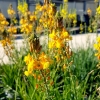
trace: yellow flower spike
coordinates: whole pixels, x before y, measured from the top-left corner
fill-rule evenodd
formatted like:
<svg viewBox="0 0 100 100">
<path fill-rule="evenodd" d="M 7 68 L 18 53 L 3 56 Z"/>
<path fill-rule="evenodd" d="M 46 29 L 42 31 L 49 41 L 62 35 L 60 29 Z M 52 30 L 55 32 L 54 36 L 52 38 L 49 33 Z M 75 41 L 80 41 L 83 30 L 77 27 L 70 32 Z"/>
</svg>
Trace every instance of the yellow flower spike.
<svg viewBox="0 0 100 100">
<path fill-rule="evenodd" d="M 37 10 L 42 11 L 42 6 L 40 4 L 36 4 L 36 6 L 35 10 Z"/>
<path fill-rule="evenodd" d="M 33 61 L 35 62 L 34 65 L 34 70 L 42 70 L 43 68 L 43 63 L 42 65 L 41 61 L 37 60 Z"/>
<path fill-rule="evenodd" d="M 6 20 L 6 19 L 2 13 L 0 11 L 0 21 L 2 21 Z"/>
<path fill-rule="evenodd" d="M 98 36 L 96 40 L 97 40 L 98 43 L 100 43 L 100 36 Z"/>
<path fill-rule="evenodd" d="M 41 23 L 44 21 L 40 18 L 39 21 Z"/>
<path fill-rule="evenodd" d="M 15 15 L 15 10 L 14 12 L 13 8 L 11 3 L 7 11 L 8 15 Z"/>
<path fill-rule="evenodd" d="M 10 9 L 7 10 L 9 11 L 7 11 L 9 15 L 14 15 L 15 14 L 14 10 Z"/>
<path fill-rule="evenodd" d="M 49 62 L 42 62 L 43 66 L 43 69 L 47 69 L 49 66 Z"/>
<path fill-rule="evenodd" d="M 55 41 L 49 41 L 48 46 L 50 49 L 54 48 L 55 46 Z"/>
<path fill-rule="evenodd" d="M 64 0 L 64 3 L 68 2 L 68 0 Z"/>
<path fill-rule="evenodd" d="M 1 21 L 0 25 L 1 24 L 5 26 L 9 24 L 6 20 L 2 21 Z"/>
<path fill-rule="evenodd" d="M 43 51 L 39 56 L 39 60 L 43 60 L 42 59 L 44 60 L 46 57 L 47 59 L 47 57 Z"/>
<path fill-rule="evenodd" d="M 23 73 L 27 76 L 29 76 L 29 72 L 27 71 L 26 71 Z"/>
<path fill-rule="evenodd" d="M 20 20 L 20 24 L 23 25 L 27 23 L 27 21 L 23 16 Z"/>
<path fill-rule="evenodd" d="M 34 15 L 30 15 L 30 21 L 32 21 L 32 22 L 36 20 L 36 16 Z"/>
<path fill-rule="evenodd" d="M 98 49 L 98 44 L 94 44 L 94 47 L 97 51 Z"/>
<path fill-rule="evenodd" d="M 17 28 L 15 27 L 10 27 L 10 29 L 9 27 L 7 31 L 10 33 L 17 33 Z"/>
<path fill-rule="evenodd" d="M 32 57 L 29 53 L 28 55 L 24 57 L 24 61 L 26 64 L 26 65 L 30 64 L 28 63 L 34 59 Z"/>
<path fill-rule="evenodd" d="M 47 69 L 48 68 L 51 61 L 47 55 L 43 52 L 39 55 L 39 60 L 42 65 L 43 69 Z"/>
<path fill-rule="evenodd" d="M 40 11 L 34 11 L 34 13 L 36 16 L 39 12 Z"/>
<path fill-rule="evenodd" d="M 42 61 L 48 61 L 49 60 L 47 55 L 43 52 L 39 55 L 39 60 Z"/>
<path fill-rule="evenodd" d="M 3 47 L 5 47 L 7 44 L 5 40 L 2 40 L 0 41 Z"/>
<path fill-rule="evenodd" d="M 56 48 L 60 48 L 59 49 L 63 47 L 64 45 L 62 40 L 61 39 L 57 39 L 55 44 Z"/>
<path fill-rule="evenodd" d="M 33 25 L 31 24 L 27 24 L 27 23 L 21 26 L 21 32 L 25 32 L 26 34 L 30 34 L 33 30 Z"/>
<path fill-rule="evenodd" d="M 64 30 L 61 34 L 61 36 L 64 40 L 65 39 L 69 37 L 69 34 L 66 30 L 64 33 Z"/>
<path fill-rule="evenodd" d="M 61 11 L 61 15 L 64 19 L 65 17 L 66 19 L 67 13 L 66 9 L 62 9 Z"/>
<path fill-rule="evenodd" d="M 92 10 L 89 8 L 88 7 L 87 14 L 90 15 L 92 14 Z"/>
<path fill-rule="evenodd" d="M 0 33 L 3 33 L 4 31 L 4 26 L 0 26 Z"/>
<path fill-rule="evenodd" d="M 96 10 L 96 13 L 100 15 L 100 6 L 98 6 Z"/>
<path fill-rule="evenodd" d="M 95 56 L 97 56 L 98 60 L 100 60 L 100 52 L 96 53 Z"/>
<path fill-rule="evenodd" d="M 49 34 L 49 37 L 53 39 L 56 39 L 56 34 L 54 29 L 52 32 L 52 33 Z"/>
<path fill-rule="evenodd" d="M 96 50 L 95 57 L 96 55 L 99 61 L 100 59 L 100 37 L 97 37 L 96 41 L 97 39 L 97 43 L 93 45 L 95 46 L 94 47 Z"/>
<path fill-rule="evenodd" d="M 28 26 L 26 26 L 26 32 L 27 34 L 32 32 L 33 30 L 33 25 L 32 24 L 28 24 Z"/>
<path fill-rule="evenodd" d="M 7 44 L 11 45 L 12 43 L 10 39 L 8 38 L 5 39 Z"/>
<path fill-rule="evenodd" d="M 25 2 L 20 2 L 20 0 L 18 2 L 18 7 L 17 8 L 20 13 L 24 15 L 28 8 L 28 3 L 27 5 L 26 0 L 23 1 Z"/>
<path fill-rule="evenodd" d="M 34 60 L 33 60 L 29 61 L 29 62 L 27 66 L 27 69 L 31 74 L 34 68 L 35 63 Z"/>
</svg>

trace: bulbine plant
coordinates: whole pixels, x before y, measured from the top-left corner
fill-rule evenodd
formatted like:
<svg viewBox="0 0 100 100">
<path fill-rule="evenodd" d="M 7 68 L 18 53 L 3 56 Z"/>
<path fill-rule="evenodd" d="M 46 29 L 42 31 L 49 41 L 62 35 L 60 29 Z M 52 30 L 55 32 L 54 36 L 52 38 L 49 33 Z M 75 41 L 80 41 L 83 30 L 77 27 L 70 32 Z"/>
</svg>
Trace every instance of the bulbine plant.
<svg viewBox="0 0 100 100">
<path fill-rule="evenodd" d="M 62 92 L 64 88 L 64 75 L 66 74 L 67 70 L 67 68 L 71 65 L 72 61 L 70 61 L 70 58 L 72 54 L 72 51 L 69 45 L 69 40 L 73 39 L 71 37 L 63 25 L 63 18 L 60 13 L 61 12 L 56 11 L 56 9 L 55 5 L 51 3 L 47 0 L 45 0 L 43 6 L 39 5 L 39 3 L 36 7 L 36 10 L 33 15 L 29 12 L 26 13 L 26 16 L 23 16 L 23 17 L 22 21 L 26 23 L 22 24 L 21 30 L 22 28 L 23 32 L 23 33 L 27 34 L 27 36 L 29 39 L 30 52 L 27 56 L 26 55 L 24 60 L 27 66 L 26 69 L 26 71 L 24 72 L 26 76 L 33 76 L 33 77 L 36 82 L 35 87 L 40 91 L 44 91 L 45 99 L 51 99 L 55 98 L 56 93 L 52 95 L 51 92 L 56 90 L 57 89 Z M 40 44 L 39 38 L 37 36 L 37 28 L 39 24 L 39 27 L 42 27 L 42 29 L 48 37 L 47 50 L 42 50 L 43 46 L 41 45 Z M 60 83 L 60 82 L 62 83 L 57 86 L 56 87 L 57 82 Z M 55 79 L 58 74 L 59 74 L 59 78 Z M 24 25 L 28 25 L 28 27 L 26 26 Z M 63 87 L 60 89 L 58 88 Z M 34 19 L 32 20 L 31 18 L 32 18 Z M 37 16 L 38 14 L 38 18 Z M 32 17 L 30 16 L 34 16 Z M 54 88 L 55 87 L 57 88 Z"/>
</svg>

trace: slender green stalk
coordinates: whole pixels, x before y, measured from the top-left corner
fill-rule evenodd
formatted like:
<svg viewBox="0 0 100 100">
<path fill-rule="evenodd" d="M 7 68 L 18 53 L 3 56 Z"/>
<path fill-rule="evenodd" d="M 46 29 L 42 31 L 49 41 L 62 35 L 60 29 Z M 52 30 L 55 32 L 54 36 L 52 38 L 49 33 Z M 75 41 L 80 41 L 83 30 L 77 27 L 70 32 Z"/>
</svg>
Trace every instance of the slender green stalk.
<svg viewBox="0 0 100 100">
<path fill-rule="evenodd" d="M 47 84 L 46 78 L 43 73 L 43 71 L 40 71 L 41 74 L 43 78 L 45 87 L 46 89 L 47 100 L 52 100 L 49 96 L 49 90 Z"/>
</svg>

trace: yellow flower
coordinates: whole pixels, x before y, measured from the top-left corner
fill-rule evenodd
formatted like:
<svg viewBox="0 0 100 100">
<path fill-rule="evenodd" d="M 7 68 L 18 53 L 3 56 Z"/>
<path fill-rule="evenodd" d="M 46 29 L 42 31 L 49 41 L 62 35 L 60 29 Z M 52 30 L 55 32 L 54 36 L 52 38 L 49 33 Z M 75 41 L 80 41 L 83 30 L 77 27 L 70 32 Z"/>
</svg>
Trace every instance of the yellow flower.
<svg viewBox="0 0 100 100">
<path fill-rule="evenodd" d="M 100 6 L 98 6 L 97 10 L 96 8 L 96 13 L 99 14 L 100 14 Z"/>
<path fill-rule="evenodd" d="M 0 26 L 0 33 L 3 33 L 5 28 L 3 27 L 5 26 Z"/>
<path fill-rule="evenodd" d="M 97 44 L 94 44 L 94 48 L 99 51 L 100 49 L 100 37 L 97 37 Z"/>
<path fill-rule="evenodd" d="M 8 15 L 14 15 L 15 13 L 15 12 L 12 7 L 12 5 L 11 3 L 7 11 Z"/>
<path fill-rule="evenodd" d="M 35 21 L 36 20 L 36 16 L 34 15 L 30 15 L 30 21 Z"/>
<path fill-rule="evenodd" d="M 0 41 L 0 42 L 4 48 L 6 46 L 11 46 L 12 42 L 9 38 L 5 38 L 5 39 Z"/>
<path fill-rule="evenodd" d="M 89 8 L 88 8 L 87 12 L 90 16 L 92 14 L 92 10 Z"/>
<path fill-rule="evenodd" d="M 1 24 L 5 26 L 9 24 L 6 20 L 2 21 L 1 20 Z"/>
<path fill-rule="evenodd" d="M 6 19 L 2 13 L 0 11 L 0 21 L 2 21 L 6 20 Z"/>
<path fill-rule="evenodd" d="M 39 21 L 41 23 L 44 21 L 40 18 Z"/>
<path fill-rule="evenodd" d="M 27 71 L 26 71 L 23 73 L 27 76 L 29 76 L 30 73 Z"/>
<path fill-rule="evenodd" d="M 15 13 L 13 9 L 8 9 L 8 11 L 7 11 L 9 15 L 14 15 Z"/>
<path fill-rule="evenodd" d="M 65 39 L 69 37 L 69 33 L 67 31 L 63 30 L 61 33 L 61 38 Z"/>
<path fill-rule="evenodd" d="M 21 32 L 25 32 L 26 34 L 30 34 L 33 30 L 33 25 L 31 24 L 24 24 L 26 25 L 22 25 L 21 28 Z"/>
<path fill-rule="evenodd" d="M 17 8 L 20 13 L 24 15 L 28 8 L 28 3 L 27 5 L 26 0 L 23 1 L 25 2 L 21 2 L 18 0 L 18 7 Z"/>
<path fill-rule="evenodd" d="M 34 66 L 34 70 L 42 70 L 43 68 L 43 63 L 42 65 L 41 61 L 37 60 L 35 60 Z"/>
<path fill-rule="evenodd" d="M 64 0 L 64 3 L 68 2 L 68 0 Z"/>
<path fill-rule="evenodd" d="M 68 18 L 71 19 L 73 18 L 72 14 L 68 14 Z"/>
<path fill-rule="evenodd" d="M 95 57 L 96 55 L 99 61 L 100 59 L 100 52 L 96 53 L 95 52 Z"/>
<path fill-rule="evenodd" d="M 57 39 L 55 45 L 56 48 L 62 48 L 64 45 L 62 40 L 61 39 Z"/>
<path fill-rule="evenodd" d="M 29 53 L 28 55 L 24 57 L 24 61 L 26 64 L 26 65 L 30 64 L 28 63 L 34 59 L 32 57 Z"/>
<path fill-rule="evenodd" d="M 52 33 L 49 34 L 49 37 L 53 39 L 56 39 L 56 34 L 54 29 L 52 32 Z"/>
<path fill-rule="evenodd" d="M 4 48 L 7 44 L 5 40 L 1 40 L 0 43 L 1 43 Z"/>
<path fill-rule="evenodd" d="M 99 60 L 100 60 L 100 37 L 97 37 L 97 42 L 98 43 L 94 44 L 94 47 L 97 51 L 95 55 L 95 57 L 96 55 Z"/>
<path fill-rule="evenodd" d="M 8 38 L 5 39 L 5 40 L 8 45 L 11 45 L 12 43 L 12 41 Z"/>
<path fill-rule="evenodd" d="M 55 41 L 49 41 L 48 46 L 50 49 L 55 47 Z"/>
<path fill-rule="evenodd" d="M 27 71 L 24 72 L 24 73 L 27 77 L 29 74 L 33 75 L 33 70 L 38 70 L 47 69 L 48 68 L 50 64 L 50 60 L 47 56 L 46 54 L 42 53 L 38 56 L 40 57 L 38 57 L 34 59 L 33 59 L 31 55 L 29 54 L 26 56 L 25 56 L 24 60 L 27 66 Z"/>
<path fill-rule="evenodd" d="M 36 62 L 32 59 L 31 62 L 30 60 L 27 66 L 27 69 L 31 74 L 34 68 L 34 66 Z"/>
<path fill-rule="evenodd" d="M 94 44 L 94 47 L 97 51 L 98 49 L 98 44 Z"/>
<path fill-rule="evenodd" d="M 98 36 L 96 40 L 97 40 L 98 43 L 100 43 L 100 36 Z"/>
<path fill-rule="evenodd" d="M 41 63 L 43 67 L 43 69 L 47 69 L 49 66 L 51 61 L 47 55 L 43 52 L 39 55 L 39 60 Z"/>
<path fill-rule="evenodd" d="M 39 56 L 39 60 L 46 61 L 44 60 L 48 58 L 47 57 L 45 53 L 43 51 Z"/>
<path fill-rule="evenodd" d="M 42 62 L 43 66 L 43 69 L 47 69 L 49 66 L 49 62 L 48 61 L 46 62 Z"/>
<path fill-rule="evenodd" d="M 36 4 L 36 8 L 34 9 L 41 11 L 42 10 L 42 6 L 40 4 Z"/>
<path fill-rule="evenodd" d="M 67 11 L 64 9 L 62 9 L 61 12 L 61 16 L 64 18 L 66 18 L 67 14 Z"/>
<path fill-rule="evenodd" d="M 25 20 L 23 16 L 20 20 L 20 24 L 22 25 L 27 23 L 27 22 L 26 18 Z"/>
<path fill-rule="evenodd" d="M 17 33 L 17 28 L 15 27 L 9 27 L 7 31 L 10 33 Z"/>
<path fill-rule="evenodd" d="M 31 33 L 33 30 L 33 25 L 31 24 L 27 24 L 26 27 L 26 33 Z"/>
</svg>

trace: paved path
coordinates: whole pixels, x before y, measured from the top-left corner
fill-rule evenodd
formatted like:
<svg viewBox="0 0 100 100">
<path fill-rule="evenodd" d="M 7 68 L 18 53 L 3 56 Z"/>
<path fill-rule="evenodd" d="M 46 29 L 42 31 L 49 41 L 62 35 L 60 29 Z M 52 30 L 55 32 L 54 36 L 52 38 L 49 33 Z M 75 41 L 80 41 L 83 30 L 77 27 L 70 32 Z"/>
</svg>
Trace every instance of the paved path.
<svg viewBox="0 0 100 100">
<path fill-rule="evenodd" d="M 96 38 L 96 34 L 94 33 L 87 33 L 89 34 L 84 34 L 72 35 L 72 39 L 73 37 L 72 41 L 69 42 L 72 49 L 75 49 L 79 47 L 84 48 L 85 48 L 89 46 L 93 46 L 94 42 L 95 44 Z M 1 45 L 0 43 L 0 62 L 1 64 L 3 60 L 4 63 L 8 63 L 9 62 L 8 58 L 5 54 L 2 46 Z M 18 35 L 16 41 L 15 39 L 16 46 L 19 50 L 23 45 L 23 39 L 21 39 L 21 35 Z M 47 43 L 47 36 L 41 36 L 40 39 L 41 43 L 40 41 L 41 44 Z"/>
</svg>

